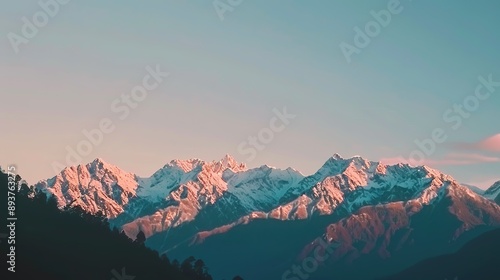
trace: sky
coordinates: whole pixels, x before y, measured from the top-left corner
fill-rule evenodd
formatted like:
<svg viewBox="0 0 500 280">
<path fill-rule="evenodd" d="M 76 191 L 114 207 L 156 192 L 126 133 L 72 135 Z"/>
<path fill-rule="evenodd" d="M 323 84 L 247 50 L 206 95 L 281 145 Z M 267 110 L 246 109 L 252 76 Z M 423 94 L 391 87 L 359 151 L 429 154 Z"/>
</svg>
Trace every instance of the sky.
<svg viewBox="0 0 500 280">
<path fill-rule="evenodd" d="M 266 1 L 262 0 L 162 1 L 31 0 L 27 1 L 9 1 L 0 12 L 0 109 L 1 115 L 0 166 L 16 165 L 16 171 L 30 183 L 55 176 L 62 166 L 89 162 L 98 157 L 140 176 L 148 176 L 172 160 L 198 158 L 208 161 L 218 160 L 228 153 L 253 168 L 266 164 L 280 168 L 293 167 L 306 175 L 314 173 L 335 152 L 346 158 L 358 155 L 373 161 L 423 163 L 451 175 L 461 182 L 485 188 L 500 179 L 500 131 L 498 124 L 500 99 L 499 38 L 498 34 L 500 1 L 381 1 Z M 84 130 L 95 136 L 89 141 Z"/>
</svg>

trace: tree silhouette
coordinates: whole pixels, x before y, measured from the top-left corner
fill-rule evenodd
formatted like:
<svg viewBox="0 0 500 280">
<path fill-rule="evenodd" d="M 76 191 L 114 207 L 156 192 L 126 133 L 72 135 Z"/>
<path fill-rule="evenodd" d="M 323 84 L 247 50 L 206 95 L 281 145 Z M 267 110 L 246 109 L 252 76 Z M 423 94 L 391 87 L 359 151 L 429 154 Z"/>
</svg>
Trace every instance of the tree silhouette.
<svg viewBox="0 0 500 280">
<path fill-rule="evenodd" d="M 135 243 L 142 245 L 144 245 L 144 244 L 146 240 L 145 234 L 141 231 L 140 230 L 136 237 Z"/>
<path fill-rule="evenodd" d="M 203 261 L 203 260 L 200 259 L 195 261 L 193 269 L 196 277 L 198 278 L 196 279 L 212 279 L 208 272 L 208 269 Z"/>
<path fill-rule="evenodd" d="M 193 263 L 194 263 L 196 259 L 192 256 L 189 257 L 183 261 L 180 267 L 181 271 L 185 273 L 189 273 L 192 272 L 193 268 Z"/>
<path fill-rule="evenodd" d="M 208 280 L 212 279 L 202 261 L 197 261 L 194 257 L 188 258 L 181 267 L 176 259 L 171 262 L 166 255 L 159 256 L 158 252 L 152 250 L 144 246 L 145 236 L 143 232 L 139 232 L 134 242 L 122 231 L 120 232 L 117 228 L 111 229 L 108 221 L 102 214 L 94 215 L 84 211 L 76 202 L 70 207 L 59 209 L 55 198 L 26 185 L 22 185 L 16 193 L 16 216 L 22 217 L 22 222 L 16 223 L 16 272 L 8 279 L 24 279 L 79 280 L 108 280 L 116 277 L 112 272 L 119 272 L 126 271 L 127 275 L 132 275 L 137 279 L 160 280 L 170 279 L 183 280 Z M 0 171 L 0 201 L 7 201 L 8 175 Z M 0 242 L 0 251 L 7 252 L 8 246 L 12 246 L 5 242 Z M 0 211 L 0 219 L 5 220 L 7 211 Z M 20 176 L 16 182 L 20 182 Z"/>
</svg>

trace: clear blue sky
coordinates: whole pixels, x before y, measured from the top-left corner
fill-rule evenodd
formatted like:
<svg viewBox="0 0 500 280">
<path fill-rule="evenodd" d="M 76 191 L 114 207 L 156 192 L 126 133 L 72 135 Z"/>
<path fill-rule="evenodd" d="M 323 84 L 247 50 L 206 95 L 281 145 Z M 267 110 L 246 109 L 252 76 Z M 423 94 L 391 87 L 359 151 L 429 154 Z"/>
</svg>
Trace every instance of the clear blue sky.
<svg viewBox="0 0 500 280">
<path fill-rule="evenodd" d="M 474 92 L 480 75 L 493 75 L 493 80 L 500 81 L 499 52 L 500 1 L 401 1 L 402 12 L 392 15 L 391 21 L 348 64 L 339 46 L 342 41 L 353 45 L 354 27 L 362 27 L 374 18 L 369 11 L 387 9 L 388 1 L 266 1 L 245 0 L 220 20 L 211 1 L 119 1 L 71 0 L 32 38 L 15 53 L 8 38 L 9 33 L 21 34 L 22 16 L 30 19 L 41 9 L 37 1 L 9 1 L 0 12 L 0 79 L 2 130 L 0 160 L 2 167 L 15 162 L 20 173 L 31 183 L 54 175 L 52 162 L 65 162 L 66 146 L 75 147 L 83 138 L 82 129 L 95 129 L 102 118 L 109 117 L 117 127 L 81 161 L 88 162 L 100 157 L 129 171 L 146 176 L 173 159 L 200 158 L 204 160 L 218 160 L 228 153 L 252 167 L 266 164 L 283 168 L 290 166 L 308 174 L 314 172 L 335 152 L 347 157 L 358 155 L 374 160 L 408 155 L 417 148 L 413 140 L 428 138 L 435 128 L 442 128 L 449 137 L 426 159 L 442 163 L 435 166 L 463 182 L 484 185 L 500 177 L 500 162 L 493 160 L 458 165 L 444 159 L 463 157 L 500 157 L 498 152 L 454 149 L 456 143 L 477 142 L 500 133 L 499 120 L 500 87 L 455 131 L 443 119 L 444 112 Z M 147 65 L 159 65 L 171 75 L 122 121 L 110 108 L 110 103 L 142 82 Z M 237 150 L 239 144 L 268 126 L 274 115 L 272 109 L 285 107 L 296 117 L 251 161 Z"/>
</svg>

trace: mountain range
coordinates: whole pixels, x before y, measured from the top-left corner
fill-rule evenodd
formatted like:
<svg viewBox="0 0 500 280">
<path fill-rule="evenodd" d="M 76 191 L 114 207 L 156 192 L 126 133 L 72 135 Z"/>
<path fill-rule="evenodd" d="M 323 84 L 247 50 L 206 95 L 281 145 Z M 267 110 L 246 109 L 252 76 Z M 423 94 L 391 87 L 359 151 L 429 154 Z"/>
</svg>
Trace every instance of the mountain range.
<svg viewBox="0 0 500 280">
<path fill-rule="evenodd" d="M 373 279 L 395 273 L 423 259 L 456 251 L 467 242 L 481 234 L 500 226 L 500 180 L 484 192 L 456 181 L 453 177 L 426 166 L 412 166 L 405 164 L 387 165 L 360 157 L 344 158 L 335 153 L 314 174 L 307 176 L 292 168 L 280 169 L 265 165 L 257 168 L 249 168 L 228 155 L 218 161 L 209 162 L 198 159 L 174 160 L 162 167 L 151 176 L 145 178 L 123 170 L 99 158 L 88 164 L 68 167 L 55 177 L 38 182 L 35 187 L 56 198 L 59 207 L 78 206 L 92 214 L 103 213 L 109 220 L 111 225 L 120 229 L 132 239 L 140 232 L 144 232 L 147 246 L 175 258 L 185 258 L 192 255 L 205 260 L 213 275 L 224 278 L 239 274 L 245 279 Z M 320 261 L 315 253 L 321 247 L 323 256 Z M 325 248 L 324 244 L 336 244 L 335 249 Z"/>
</svg>

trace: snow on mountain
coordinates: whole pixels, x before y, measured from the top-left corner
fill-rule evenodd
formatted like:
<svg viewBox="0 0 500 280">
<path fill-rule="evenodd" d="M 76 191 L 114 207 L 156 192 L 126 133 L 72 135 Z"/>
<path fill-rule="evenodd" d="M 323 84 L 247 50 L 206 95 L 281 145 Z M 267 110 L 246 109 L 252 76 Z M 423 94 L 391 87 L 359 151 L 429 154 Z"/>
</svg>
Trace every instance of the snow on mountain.
<svg viewBox="0 0 500 280">
<path fill-rule="evenodd" d="M 350 159 L 344 159 L 336 155 L 327 161 L 323 167 L 315 174 L 298 183 L 300 189 L 308 184 L 312 184 L 309 189 L 293 200 L 274 209 L 268 213 L 270 217 L 284 220 L 289 219 L 305 219 L 315 214 L 324 215 L 332 214 L 339 206 L 348 213 L 363 206 L 396 201 L 404 201 L 418 196 L 422 203 L 427 203 L 437 196 L 437 189 L 446 181 L 453 178 L 428 167 L 412 167 L 402 164 L 387 166 L 377 162 L 371 162 L 359 157 L 354 157 Z M 297 195 L 296 189 L 291 189 L 291 193 Z M 287 193 L 288 197 L 294 197 Z M 318 179 L 322 180 L 315 183 Z"/>
<path fill-rule="evenodd" d="M 255 212 L 263 212 L 273 218 L 280 219 L 305 219 L 315 213 L 323 215 L 332 213 L 344 200 L 346 193 L 350 193 L 362 186 L 368 186 L 368 182 L 377 175 L 385 174 L 387 167 L 377 162 L 370 162 L 360 157 L 344 159 L 336 153 L 313 175 L 304 178 L 302 174 L 290 168 L 282 170 L 265 166 L 248 170 L 241 168 L 237 170 L 225 169 L 221 174 L 221 169 L 206 168 L 208 172 L 200 173 L 217 181 L 213 186 L 221 186 L 222 191 L 209 204 L 214 205 L 223 204 L 227 209 L 226 203 L 232 205 L 234 209 L 244 209 L 225 214 L 224 220 L 233 221 Z M 140 229 L 148 236 L 194 220 L 199 211 L 207 205 L 195 202 L 202 197 L 198 195 L 185 199 L 171 196 L 170 200 L 178 203 L 159 210 L 151 215 L 143 217 L 124 225 L 123 228 L 128 235 L 134 237 Z M 359 207 L 355 204 L 365 205 L 369 203 L 372 199 L 359 193 L 355 202 L 351 203 L 349 207 Z M 205 189 L 210 187 L 203 184 L 194 183 L 195 189 Z M 219 223 L 212 221 L 214 227 L 224 225 L 222 218 Z M 181 185 L 177 189 L 186 188 Z"/>
<path fill-rule="evenodd" d="M 499 181 L 495 183 L 492 186 L 486 190 L 483 195 L 487 198 L 491 200 L 493 200 L 499 196 L 500 194 L 500 181 Z"/>
<path fill-rule="evenodd" d="M 161 252 L 192 248 L 202 249 L 207 240 L 216 235 L 251 236 L 233 229 L 243 225 L 256 228 L 272 225 L 280 235 L 281 221 L 289 221 L 287 225 L 303 222 L 311 225 L 309 238 L 296 237 L 299 245 L 304 247 L 302 255 L 306 255 L 321 239 L 342 244 L 336 251 L 332 259 L 354 260 L 370 253 L 386 259 L 396 253 L 395 249 L 411 245 L 416 240 L 423 240 L 433 233 L 431 224 L 440 223 L 439 238 L 448 238 L 452 241 L 477 228 L 500 226 L 500 206 L 493 201 L 500 196 L 500 182 L 496 183 L 482 194 L 472 187 L 459 184 L 453 177 L 426 166 L 412 166 L 405 164 L 387 165 L 360 157 L 344 158 L 337 154 L 330 158 L 312 175 L 306 176 L 291 168 L 283 170 L 265 165 L 249 169 L 227 154 L 222 160 L 208 162 L 199 159 L 173 160 L 149 177 L 142 178 L 98 159 L 88 164 L 69 167 L 53 178 L 39 182 L 36 187 L 56 197 L 59 206 L 79 206 L 91 213 L 101 212 L 109 218 L 111 225 L 120 227 L 129 237 L 134 238 L 140 230 L 146 235 L 150 246 Z M 332 215 L 333 221 L 327 217 L 312 221 L 316 216 Z"/>
<path fill-rule="evenodd" d="M 267 253 L 281 261 L 270 264 L 275 266 L 287 259 L 291 259 L 289 267 L 315 255 L 316 248 L 325 248 L 324 242 L 341 245 L 330 253 L 328 260 L 315 275 L 316 279 L 329 279 L 343 267 L 348 267 L 342 262 L 361 264 L 375 263 L 382 265 L 391 258 L 390 266 L 396 270 L 434 254 L 438 255 L 448 253 L 465 241 L 486 230 L 500 226 L 500 206 L 461 185 L 450 177 L 425 167 L 414 167 L 414 172 L 408 173 L 408 177 L 423 176 L 424 189 L 416 191 L 414 196 L 410 199 L 364 206 L 342 216 L 336 215 L 331 216 L 331 222 L 323 218 L 324 223 L 316 221 L 298 222 L 292 227 L 293 222 L 278 222 L 273 223 L 268 213 L 256 212 L 241 218 L 232 223 L 208 230 L 200 231 L 190 240 L 166 251 L 175 256 L 185 254 L 189 255 L 197 254 L 205 258 L 212 255 L 212 267 L 227 265 L 227 260 L 212 253 L 213 248 L 227 248 L 227 254 L 234 256 L 239 249 L 233 250 L 231 246 L 237 247 L 238 241 L 256 245 L 244 247 L 246 259 L 239 262 L 235 260 L 234 265 L 254 267 L 259 263 L 258 257 Z M 282 254 L 262 244 L 284 241 L 302 245 L 302 250 L 288 251 Z M 251 234 L 260 231 L 265 233 L 267 228 L 273 233 L 254 236 Z M 302 225 L 303 233 L 297 233 L 298 225 Z M 269 219 L 266 223 L 258 223 L 253 221 Z M 368 279 L 365 274 L 364 278 L 352 276 L 352 279 Z M 299 200 L 308 199 L 304 194 Z M 310 238 L 307 233 L 313 233 Z M 249 274 L 250 270 L 244 272 Z"/>
<path fill-rule="evenodd" d="M 485 192 L 486 191 L 476 186 L 467 184 L 461 184 L 464 186 L 470 189 L 476 193 L 480 195 L 484 195 Z"/>
<path fill-rule="evenodd" d="M 126 172 L 98 158 L 89 164 L 69 167 L 62 170 L 60 174 L 48 180 L 41 181 L 34 186 L 54 196 L 57 200 L 59 207 L 69 206 L 81 206 L 84 210 L 94 214 L 100 211 L 108 217 L 114 217 L 123 212 L 123 208 L 136 193 L 138 185 L 136 177 L 133 173 Z"/>
<path fill-rule="evenodd" d="M 196 159 L 184 161 L 174 160 L 149 178 L 140 180 L 141 186 L 138 192 L 138 207 L 129 207 L 124 215 L 129 215 L 132 219 L 125 219 L 126 223 L 122 227 L 126 234 L 134 238 L 140 229 L 148 237 L 156 233 L 164 231 L 172 227 L 176 227 L 184 223 L 194 220 L 201 209 L 216 202 L 228 189 L 227 184 L 222 178 L 223 172 L 241 172 L 246 170 L 246 165 L 237 163 L 231 156 L 227 155 L 219 161 L 207 162 Z M 137 210 L 137 208 L 143 209 L 145 201 L 165 202 L 162 206 L 155 209 L 154 213 L 145 213 Z M 146 215 L 138 215 L 141 213 Z"/>
<path fill-rule="evenodd" d="M 156 172 L 151 177 L 145 178 L 139 178 L 138 180 L 139 188 L 137 192 L 137 196 L 153 202 L 155 201 L 164 200 L 174 188 L 195 178 L 197 173 L 201 171 L 201 166 L 203 162 L 197 159 L 183 161 L 177 160 L 172 161 Z"/>
<path fill-rule="evenodd" d="M 297 171 L 290 168 L 283 170 L 270 167 L 266 165 L 244 172 L 235 173 L 228 169 L 223 175 L 223 179 L 227 182 L 228 188 L 228 192 L 237 197 L 243 207 L 253 211 L 262 210 L 277 205 L 282 196 L 293 186 L 305 177 Z"/>
<path fill-rule="evenodd" d="M 426 206 L 445 196 L 444 187 L 451 182 L 458 184 L 452 177 L 425 166 L 413 167 L 406 164 L 386 165 L 357 156 L 346 159 L 335 153 L 314 175 L 306 176 L 291 168 L 283 170 L 267 166 L 249 169 L 228 155 L 218 161 L 207 162 L 199 159 L 173 160 L 148 178 L 142 178 L 122 170 L 99 159 L 87 164 L 67 168 L 55 177 L 38 183 L 36 187 L 56 196 L 59 206 L 77 205 L 92 213 L 103 212 L 114 226 L 120 226 L 132 239 L 141 229 L 148 237 L 188 223 L 209 232 L 220 227 L 228 229 L 237 224 L 260 218 L 284 220 L 309 219 L 316 215 L 328 215 L 337 212 L 349 215 L 365 206 L 410 201 Z M 500 181 L 485 192 L 485 197 L 493 199 L 500 194 Z"/>
<path fill-rule="evenodd" d="M 375 162 L 370 162 L 359 157 L 355 157 L 348 159 L 335 155 L 326 162 L 318 172 L 299 181 L 295 187 L 290 189 L 284 196 L 291 197 L 290 193 L 300 194 L 287 203 L 282 203 L 277 207 L 268 212 L 256 211 L 239 219 L 232 223 L 221 225 L 210 230 L 200 232 L 195 238 L 198 244 L 212 235 L 224 233 L 236 226 L 247 223 L 256 219 L 268 219 L 287 220 L 308 219 L 315 215 L 329 215 L 339 210 L 347 217 L 365 207 L 373 206 L 382 207 L 392 205 L 409 216 L 421 210 L 424 206 L 433 204 L 447 196 L 451 196 L 457 199 L 456 205 L 469 203 L 470 207 L 475 202 L 480 212 L 483 206 L 488 212 L 487 216 L 496 214 L 500 217 L 500 209 L 483 197 L 458 183 L 454 178 L 439 171 L 426 166 L 415 167 L 405 164 L 400 164 L 388 166 Z M 477 213 L 478 209 L 463 211 L 462 216 L 465 228 L 476 227 L 480 221 L 476 219 L 463 213 Z M 307 191 L 303 186 L 307 184 L 312 184 Z M 302 194 L 296 191 L 296 187 L 303 190 Z M 459 208 L 454 208 L 459 214 Z M 321 180 L 315 184 L 315 180 Z"/>
<path fill-rule="evenodd" d="M 400 247 L 403 243 L 414 242 L 410 239 L 412 231 L 416 228 L 425 232 L 433 230 L 414 224 L 419 219 L 412 219 L 413 216 L 422 215 L 422 211 L 430 201 L 417 196 L 416 198 L 406 201 L 393 202 L 382 205 L 369 206 L 363 207 L 353 214 L 339 221 L 328 226 L 323 237 L 319 237 L 304 249 L 303 255 L 307 255 L 311 248 L 315 248 L 322 238 L 330 243 L 337 242 L 341 244 L 339 250 L 335 252 L 335 259 L 348 255 L 350 260 L 375 251 L 381 258 L 389 258 L 392 253 L 390 247 L 396 242 Z M 487 226 L 496 227 L 500 226 L 500 206 L 488 200 L 454 181 L 446 181 L 437 191 L 439 193 L 432 202 L 432 208 L 437 209 L 443 209 L 448 215 L 446 220 L 435 216 L 441 212 L 434 210 L 434 214 L 426 214 L 435 217 L 436 221 L 428 220 L 429 216 L 424 216 L 427 223 L 438 222 L 443 223 L 443 228 L 449 229 L 448 242 L 458 239 L 462 234 L 479 226 Z M 354 244 L 365 244 L 360 248 Z M 449 228 L 445 225 L 454 225 Z M 404 239 L 396 239 L 404 236 Z M 395 233 L 399 231 L 399 236 Z M 403 235 L 402 232 L 408 232 Z"/>
<path fill-rule="evenodd" d="M 258 209 L 270 209 L 277 206 L 282 194 L 304 177 L 300 173 L 292 169 L 281 170 L 265 166 L 249 170 L 242 164 L 237 163 L 232 157 L 226 156 L 219 162 L 202 162 L 188 173 L 189 180 L 182 181 L 172 190 L 167 198 L 168 206 L 162 208 L 151 214 L 140 217 L 123 225 L 123 229 L 128 236 L 133 237 L 141 230 L 148 237 L 156 233 L 162 232 L 185 223 L 195 220 L 199 213 L 209 206 L 218 207 L 224 215 L 219 223 L 214 217 L 210 218 L 213 225 L 221 224 L 225 221 L 235 220 Z M 233 209 L 230 213 L 225 212 L 227 208 Z"/>
</svg>

